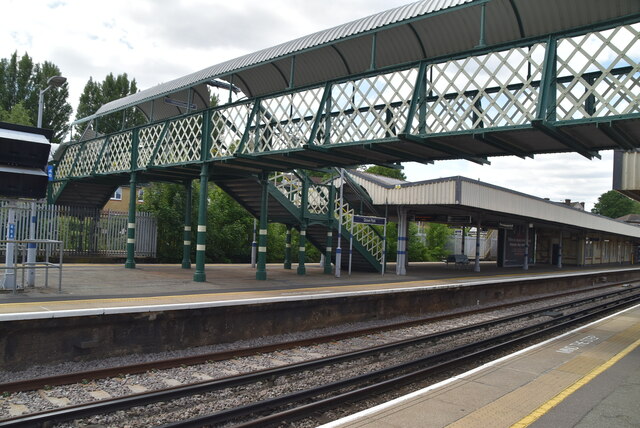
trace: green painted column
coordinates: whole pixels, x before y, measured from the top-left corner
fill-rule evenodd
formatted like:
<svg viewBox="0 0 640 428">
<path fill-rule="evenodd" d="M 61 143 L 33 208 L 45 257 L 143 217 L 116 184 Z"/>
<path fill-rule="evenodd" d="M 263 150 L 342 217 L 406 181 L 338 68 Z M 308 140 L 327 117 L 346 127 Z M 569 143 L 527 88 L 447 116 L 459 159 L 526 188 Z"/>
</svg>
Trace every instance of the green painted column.
<svg viewBox="0 0 640 428">
<path fill-rule="evenodd" d="M 291 243 L 291 226 L 287 225 L 286 235 L 285 252 L 284 269 L 291 269 L 292 265 Z"/>
<path fill-rule="evenodd" d="M 190 258 L 191 250 L 191 229 L 192 191 L 192 182 L 188 180 L 185 184 L 185 208 L 184 219 L 183 248 L 183 252 L 182 269 L 191 269 L 191 262 Z"/>
<path fill-rule="evenodd" d="M 130 183 L 129 206 L 127 236 L 127 257 L 125 265 L 125 268 L 135 268 L 136 264 L 134 259 L 135 253 L 135 227 L 136 211 L 137 193 L 136 189 L 137 183 L 137 173 L 133 171 L 130 176 Z"/>
<path fill-rule="evenodd" d="M 267 239 L 268 215 L 267 209 L 268 191 L 267 187 L 268 183 L 266 177 L 262 175 L 260 182 L 262 188 L 259 226 L 258 247 L 258 256 L 256 276 L 256 280 L 267 280 L 266 263 Z"/>
<path fill-rule="evenodd" d="M 297 271 L 297 275 L 305 275 L 306 273 L 305 261 L 306 251 L 306 225 L 302 224 L 300 230 L 298 243 L 299 245 L 298 250 L 299 254 L 298 257 L 299 261 Z"/>
<path fill-rule="evenodd" d="M 202 164 L 200 179 L 200 187 L 198 213 L 198 219 L 196 253 L 196 268 L 193 279 L 196 282 L 206 282 L 205 265 L 206 234 L 208 194 L 207 190 L 209 177 L 208 170 L 209 166 L 206 162 Z"/>
<path fill-rule="evenodd" d="M 331 260 L 333 235 L 331 228 L 327 232 L 326 249 L 325 253 L 324 266 L 324 274 L 331 274 L 332 272 Z"/>
</svg>

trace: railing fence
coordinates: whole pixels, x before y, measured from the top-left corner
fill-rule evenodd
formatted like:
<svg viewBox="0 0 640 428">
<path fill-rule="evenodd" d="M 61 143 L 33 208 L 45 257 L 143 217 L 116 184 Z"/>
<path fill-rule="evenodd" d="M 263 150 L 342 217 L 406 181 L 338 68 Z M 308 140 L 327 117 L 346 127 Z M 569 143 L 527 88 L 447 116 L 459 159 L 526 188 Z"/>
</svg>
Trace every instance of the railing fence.
<svg viewBox="0 0 640 428">
<path fill-rule="evenodd" d="M 36 229 L 36 239 L 63 240 L 65 256 L 126 256 L 128 214 L 124 212 L 106 211 L 91 208 L 48 205 L 44 203 L 36 203 L 37 224 Z M 136 236 L 135 257 L 156 257 L 157 227 L 156 219 L 150 213 L 138 212 L 136 216 Z M 15 239 L 20 240 L 29 239 L 29 222 L 31 214 L 31 202 L 18 201 L 16 208 L 16 223 Z M 7 234 L 8 201 L 0 199 L 0 237 L 5 238 Z M 43 246 L 38 246 L 38 254 L 43 255 L 45 250 Z M 0 254 L 4 255 L 5 247 L 1 247 Z"/>
</svg>

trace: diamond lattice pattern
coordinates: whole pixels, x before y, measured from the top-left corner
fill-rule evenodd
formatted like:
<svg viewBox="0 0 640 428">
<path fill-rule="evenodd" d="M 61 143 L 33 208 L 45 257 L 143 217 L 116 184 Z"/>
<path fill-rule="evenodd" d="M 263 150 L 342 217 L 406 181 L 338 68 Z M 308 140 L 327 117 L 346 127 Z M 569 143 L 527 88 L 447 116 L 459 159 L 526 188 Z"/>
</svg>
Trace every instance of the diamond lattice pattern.
<svg viewBox="0 0 640 428">
<path fill-rule="evenodd" d="M 478 128 L 487 128 L 527 124 L 534 118 L 538 97 L 538 83 L 541 77 L 546 45 L 537 44 L 530 47 L 524 47 L 435 64 L 428 66 L 425 77 L 425 92 L 413 120 L 412 133 L 424 134 L 472 130 Z"/>
<path fill-rule="evenodd" d="M 202 114 L 197 114 L 178 119 L 167 123 L 168 128 L 159 144 L 155 158 L 151 161 L 155 165 L 169 165 L 186 163 L 196 161 L 200 159 L 202 139 Z"/>
<path fill-rule="evenodd" d="M 252 105 L 250 102 L 243 104 L 217 109 L 212 112 L 210 125 L 212 142 L 210 152 L 211 158 L 219 158 L 231 156 L 235 153 L 239 145 L 247 125 Z"/>
<path fill-rule="evenodd" d="M 566 120 L 640 113 L 640 104 L 638 96 L 640 92 L 640 24 L 633 24 L 608 30 L 560 40 L 558 46 L 557 74 L 559 82 L 557 89 L 556 120 Z"/>
<path fill-rule="evenodd" d="M 131 163 L 131 152 L 133 135 L 132 131 L 122 132 L 111 136 L 106 143 L 107 145 L 96 168 L 96 173 L 101 174 L 129 171 Z"/>
<path fill-rule="evenodd" d="M 314 121 L 319 111 L 323 88 L 315 88 L 304 91 L 261 100 L 259 109 L 249 135 L 249 139 L 243 149 L 243 153 L 259 153 L 272 151 L 287 150 L 301 147 L 309 140 Z"/>
<path fill-rule="evenodd" d="M 330 143 L 335 144 L 348 142 L 373 140 L 393 137 L 404 130 L 408 111 L 414 89 L 417 73 L 417 68 L 400 71 L 341 83 L 333 85 L 330 103 L 331 118 L 324 118 L 322 129 L 331 128 Z M 327 127 L 327 120 L 331 121 Z"/>
</svg>

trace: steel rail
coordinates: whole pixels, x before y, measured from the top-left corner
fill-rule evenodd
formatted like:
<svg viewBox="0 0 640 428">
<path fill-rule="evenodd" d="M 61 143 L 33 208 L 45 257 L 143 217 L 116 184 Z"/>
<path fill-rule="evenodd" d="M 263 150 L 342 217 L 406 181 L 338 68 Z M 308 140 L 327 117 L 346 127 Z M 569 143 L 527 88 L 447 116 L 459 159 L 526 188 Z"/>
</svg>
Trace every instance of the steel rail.
<svg viewBox="0 0 640 428">
<path fill-rule="evenodd" d="M 306 339 L 280 342 L 264 346 L 250 347 L 154 361 L 62 374 L 52 376 L 21 380 L 0 384 L 0 393 L 9 393 L 26 391 L 83 382 L 129 374 L 138 374 L 153 370 L 162 370 L 205 363 L 278 351 L 340 340 L 397 329 L 415 326 L 427 322 L 431 322 L 466 316 L 526 304 L 579 293 L 618 286 L 628 283 L 628 281 L 588 288 L 590 289 L 573 290 L 548 296 L 538 297 L 489 307 L 485 307 L 452 314 L 423 317 L 418 319 L 387 324 L 383 326 L 370 327 L 346 332 L 329 334 Z"/>
<path fill-rule="evenodd" d="M 138 406 L 154 403 L 160 401 L 167 401 L 186 396 L 205 393 L 220 389 L 258 382 L 262 380 L 286 375 L 359 358 L 378 353 L 390 351 L 405 346 L 410 346 L 434 340 L 454 334 L 475 330 L 486 329 L 498 324 L 525 317 L 530 317 L 563 307 L 575 306 L 581 302 L 586 302 L 603 299 L 608 295 L 627 294 L 636 291 L 639 287 L 630 288 L 575 301 L 504 317 L 471 326 L 467 326 L 432 334 L 382 345 L 374 347 L 276 368 L 263 370 L 241 375 L 145 393 L 73 406 L 16 417 L 0 421 L 0 427 L 30 427 L 41 426 L 46 423 L 66 421 Z M 626 298 L 640 299 L 640 294 L 635 294 Z M 237 410 L 229 409 L 226 414 L 231 414 Z M 496 339 L 486 339 L 494 343 Z"/>
<path fill-rule="evenodd" d="M 262 427 L 275 426 L 313 416 L 314 413 L 330 408 L 336 408 L 346 403 L 362 400 L 404 385 L 420 382 L 424 378 L 472 361 L 490 356 L 496 353 L 539 337 L 591 319 L 604 313 L 640 301 L 640 296 L 628 296 L 614 303 L 607 303 L 556 319 L 520 329 L 402 364 L 318 387 L 200 417 L 163 425 L 161 428 L 195 428 L 217 424 L 228 424 L 233 423 L 234 418 L 246 418 L 257 413 L 261 414 L 288 406 L 297 406 L 251 420 L 231 425 L 235 428 Z M 347 388 L 356 388 L 327 398 L 322 396 L 333 392 L 343 390 Z M 401 373 L 395 376 L 394 372 Z"/>
</svg>

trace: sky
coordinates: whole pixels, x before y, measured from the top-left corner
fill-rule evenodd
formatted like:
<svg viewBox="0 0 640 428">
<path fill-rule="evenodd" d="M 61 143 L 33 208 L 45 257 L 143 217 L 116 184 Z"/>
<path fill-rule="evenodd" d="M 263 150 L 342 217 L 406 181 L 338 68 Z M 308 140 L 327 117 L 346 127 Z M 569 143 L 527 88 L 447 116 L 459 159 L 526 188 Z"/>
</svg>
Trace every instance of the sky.
<svg viewBox="0 0 640 428">
<path fill-rule="evenodd" d="M 115 75 L 125 73 L 136 80 L 139 89 L 145 89 L 225 61 L 303 36 L 408 3 L 410 0 L 186 0 L 4 0 L 0 23 L 0 58 L 7 58 L 16 50 L 20 56 L 27 52 L 37 64 L 51 60 L 68 80 L 71 106 L 76 110 L 79 97 L 90 77 L 100 82 L 111 72 Z M 601 194 L 611 190 L 613 164 L 611 151 L 604 151 L 601 160 L 589 160 L 577 154 L 538 155 L 533 159 L 512 157 L 490 158 L 491 164 L 482 166 L 466 161 L 440 161 L 430 165 L 406 163 L 404 171 L 410 181 L 416 181 L 460 175 L 532 195 L 557 201 L 571 200 L 584 203 L 589 211 Z"/>
</svg>

